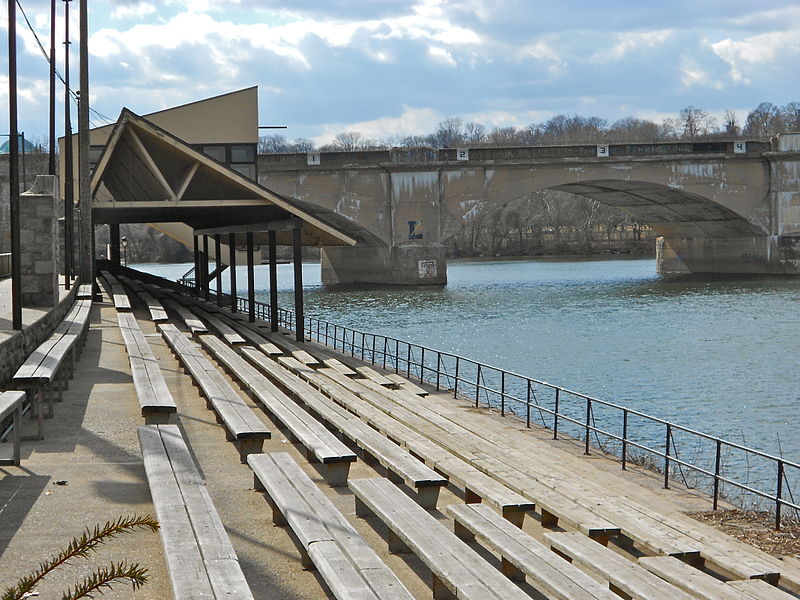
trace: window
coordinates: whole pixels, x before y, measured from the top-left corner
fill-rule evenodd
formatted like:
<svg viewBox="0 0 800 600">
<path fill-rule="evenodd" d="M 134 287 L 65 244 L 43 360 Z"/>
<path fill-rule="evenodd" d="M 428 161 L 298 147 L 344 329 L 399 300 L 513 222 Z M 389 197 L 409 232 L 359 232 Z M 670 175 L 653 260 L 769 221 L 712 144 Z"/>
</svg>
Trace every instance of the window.
<svg viewBox="0 0 800 600">
<path fill-rule="evenodd" d="M 230 145 L 230 152 L 231 155 L 230 160 L 231 163 L 255 163 L 255 147 L 252 145 Z"/>
<path fill-rule="evenodd" d="M 203 153 L 214 159 L 221 163 L 227 163 L 226 146 L 222 145 L 203 145 L 201 149 Z"/>
</svg>

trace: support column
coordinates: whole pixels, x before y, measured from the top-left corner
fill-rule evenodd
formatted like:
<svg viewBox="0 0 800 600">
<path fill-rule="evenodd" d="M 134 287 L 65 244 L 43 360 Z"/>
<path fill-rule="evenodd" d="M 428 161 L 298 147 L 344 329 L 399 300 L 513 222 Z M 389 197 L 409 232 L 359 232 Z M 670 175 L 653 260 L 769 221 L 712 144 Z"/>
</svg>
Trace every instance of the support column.
<svg viewBox="0 0 800 600">
<path fill-rule="evenodd" d="M 9 1 L 8 6 L 8 52 L 9 74 L 9 133 L 10 151 L 9 162 L 11 261 L 12 280 L 11 285 L 12 327 L 16 330 L 23 329 L 21 291 L 22 282 L 21 269 L 20 232 L 19 160 L 17 98 L 16 3 Z"/>
<path fill-rule="evenodd" d="M 119 224 L 115 223 L 113 224 L 109 224 L 109 244 L 110 254 L 109 258 L 112 263 L 118 266 L 121 264 L 120 237 L 120 228 Z"/>
<path fill-rule="evenodd" d="M 36 178 L 33 188 L 21 195 L 20 209 L 22 225 L 20 231 L 21 253 L 21 301 L 23 306 L 39 306 L 48 307 L 57 306 L 59 297 L 57 268 L 56 268 L 58 251 L 56 210 L 57 194 L 56 177 L 49 175 L 41 175 Z"/>
<path fill-rule="evenodd" d="M 219 233 L 214 235 L 215 247 L 215 262 L 216 284 L 216 296 L 217 306 L 222 306 L 222 287 L 221 254 L 221 241 Z"/>
<path fill-rule="evenodd" d="M 209 269 L 208 236 L 204 235 L 202 236 L 203 252 L 203 257 L 201 262 L 203 286 L 203 299 L 209 302 L 210 298 Z"/>
<path fill-rule="evenodd" d="M 230 309 L 233 314 L 237 311 L 237 301 L 238 297 L 236 275 L 236 256 L 235 235 L 234 233 L 230 233 L 228 238 L 230 271 Z"/>
<path fill-rule="evenodd" d="M 253 232 L 246 232 L 247 273 L 248 303 L 248 322 L 255 322 L 255 308 L 254 285 L 254 281 Z"/>
<path fill-rule="evenodd" d="M 271 331 L 277 332 L 279 328 L 278 300 L 277 291 L 277 266 L 276 231 L 268 231 L 268 237 L 269 259 L 269 276 L 270 298 L 270 313 Z"/>
<path fill-rule="evenodd" d="M 302 268 L 301 222 L 297 222 L 292 231 L 294 274 L 294 289 L 295 311 L 295 335 L 296 341 L 305 342 L 304 329 L 304 316 Z"/>
<path fill-rule="evenodd" d="M 193 235 L 193 246 L 194 268 L 194 282 L 193 293 L 195 297 L 199 295 L 200 275 L 200 255 L 199 240 L 197 235 Z"/>
</svg>

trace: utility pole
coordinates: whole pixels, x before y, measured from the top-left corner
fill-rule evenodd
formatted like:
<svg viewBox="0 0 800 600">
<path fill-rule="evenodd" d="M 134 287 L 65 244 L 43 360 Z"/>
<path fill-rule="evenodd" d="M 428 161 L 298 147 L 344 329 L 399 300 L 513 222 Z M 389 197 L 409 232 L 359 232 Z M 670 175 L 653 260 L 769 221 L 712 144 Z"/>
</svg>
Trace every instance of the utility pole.
<svg viewBox="0 0 800 600">
<path fill-rule="evenodd" d="M 22 330 L 21 281 L 21 275 L 19 193 L 19 160 L 17 108 L 17 75 L 16 30 L 16 0 L 8 0 L 8 34 L 9 86 L 9 107 L 10 149 L 9 161 L 11 248 L 12 289 L 11 293 L 12 315 L 12 327 L 16 330 Z"/>
<path fill-rule="evenodd" d="M 80 219 L 81 279 L 82 283 L 93 283 L 95 258 L 94 235 L 90 178 L 89 150 L 90 146 L 89 119 L 89 75 L 88 52 L 88 0 L 80 0 L 80 98 L 78 115 L 79 137 L 79 201 Z"/>
<path fill-rule="evenodd" d="M 65 150 L 65 167 L 63 177 L 65 183 L 64 206 L 64 255 L 65 289 L 69 290 L 71 286 L 71 281 L 73 250 L 73 225 L 74 187 L 72 131 L 71 122 L 70 76 L 69 67 L 69 4 L 70 0 L 63 0 L 65 4 L 65 121 Z"/>
<path fill-rule="evenodd" d="M 49 167 L 48 172 L 51 176 L 56 174 L 55 148 L 56 141 L 55 122 L 56 96 L 56 57 L 55 53 L 56 49 L 56 32 L 55 28 L 56 20 L 56 0 L 51 0 L 51 20 L 50 43 L 50 89 L 49 104 L 50 108 L 49 115 Z"/>
</svg>

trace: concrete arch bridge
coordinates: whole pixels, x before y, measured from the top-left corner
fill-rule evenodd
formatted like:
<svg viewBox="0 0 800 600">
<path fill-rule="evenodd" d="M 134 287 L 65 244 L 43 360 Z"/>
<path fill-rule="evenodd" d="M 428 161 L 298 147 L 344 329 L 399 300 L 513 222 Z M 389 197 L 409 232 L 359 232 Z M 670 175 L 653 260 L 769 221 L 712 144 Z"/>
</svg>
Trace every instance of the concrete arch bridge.
<svg viewBox="0 0 800 600">
<path fill-rule="evenodd" d="M 536 190 L 551 189 L 581 195 L 620 209 L 649 225 L 664 238 L 659 263 L 664 270 L 687 270 L 699 273 L 747 273 L 800 274 L 800 134 L 786 134 L 765 145 L 761 141 L 460 149 L 397 149 L 378 151 L 261 155 L 258 166 L 259 183 L 275 192 L 334 211 L 371 233 L 375 244 L 323 249 L 322 278 L 325 284 L 441 284 L 447 282 L 444 241 L 485 207 L 502 204 Z"/>
</svg>

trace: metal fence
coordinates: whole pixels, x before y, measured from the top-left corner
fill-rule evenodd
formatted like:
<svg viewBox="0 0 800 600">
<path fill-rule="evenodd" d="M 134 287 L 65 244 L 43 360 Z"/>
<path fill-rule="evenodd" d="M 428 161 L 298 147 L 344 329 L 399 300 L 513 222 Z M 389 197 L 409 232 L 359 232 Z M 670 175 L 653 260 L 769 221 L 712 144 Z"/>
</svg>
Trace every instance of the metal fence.
<svg viewBox="0 0 800 600">
<path fill-rule="evenodd" d="M 800 464 L 727 440 L 700 432 L 636 410 L 460 356 L 390 337 L 366 332 L 307 316 L 303 325 L 306 338 L 406 377 L 430 384 L 457 397 L 470 399 L 476 406 L 485 405 L 498 409 L 503 416 L 514 415 L 524 421 L 527 427 L 535 425 L 551 429 L 555 440 L 562 434 L 581 441 L 588 456 L 591 448 L 619 458 L 623 471 L 631 462 L 648 467 L 662 474 L 664 487 L 669 488 L 671 481 L 680 481 L 689 487 L 704 490 L 712 496 L 715 511 L 722 499 L 737 505 L 758 508 L 767 503 L 774 519 L 776 529 L 780 529 L 785 510 L 791 511 L 795 520 L 800 514 L 800 506 L 793 496 L 793 485 L 800 475 Z M 295 316 L 293 311 L 279 308 L 279 327 L 295 330 Z M 253 311 L 258 319 L 269 320 L 270 305 L 256 300 Z M 247 299 L 239 297 L 237 301 L 238 311 L 247 312 L 249 307 Z"/>
</svg>

